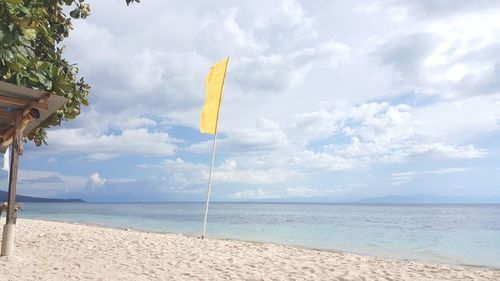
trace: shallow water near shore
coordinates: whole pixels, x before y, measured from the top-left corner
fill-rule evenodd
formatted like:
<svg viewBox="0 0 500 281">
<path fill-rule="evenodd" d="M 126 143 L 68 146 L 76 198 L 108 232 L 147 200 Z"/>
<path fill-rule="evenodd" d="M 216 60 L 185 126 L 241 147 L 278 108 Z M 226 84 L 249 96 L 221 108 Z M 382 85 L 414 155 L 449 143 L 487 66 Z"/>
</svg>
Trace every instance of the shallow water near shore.
<svg viewBox="0 0 500 281">
<path fill-rule="evenodd" d="M 462 264 L 486 266 L 500 268 L 500 205 L 387 205 L 365 204 L 320 204 L 298 203 L 212 203 L 210 207 L 207 231 L 207 237 L 212 238 L 233 239 L 275 243 L 328 250 L 336 250 L 383 257 L 453 264 Z M 195 236 L 199 236 L 201 232 L 204 208 L 204 203 L 25 203 L 24 208 L 19 217 L 96 224 L 106 226 L 160 232 L 172 232 Z"/>
</svg>

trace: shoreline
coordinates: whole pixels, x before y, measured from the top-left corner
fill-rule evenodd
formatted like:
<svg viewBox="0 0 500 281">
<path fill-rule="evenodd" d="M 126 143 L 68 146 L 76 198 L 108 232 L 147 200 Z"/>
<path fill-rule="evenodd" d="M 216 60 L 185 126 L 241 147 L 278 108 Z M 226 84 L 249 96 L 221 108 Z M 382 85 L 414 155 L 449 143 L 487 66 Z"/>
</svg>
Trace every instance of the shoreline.
<svg viewBox="0 0 500 281">
<path fill-rule="evenodd" d="M 128 279 L 145 280 L 166 280 L 170 279 L 183 280 L 264 280 L 268 279 L 335 280 L 389 280 L 455 280 L 459 279 L 482 280 L 500 280 L 500 270 L 475 266 L 451 265 L 381 258 L 335 251 L 299 248 L 286 245 L 225 239 L 201 239 L 182 234 L 144 231 L 133 229 L 114 228 L 82 223 L 53 221 L 34 219 L 19 219 L 16 231 L 16 250 L 13 258 L 0 258 L 0 272 L 4 272 L 0 278 L 7 277 L 7 280 L 22 280 L 40 278 L 47 280 L 76 280 L 85 279 L 124 280 Z"/>
<path fill-rule="evenodd" d="M 349 251 L 334 249 L 310 247 L 301 245 L 286 244 L 271 242 L 247 240 L 231 238 L 217 238 L 219 237 L 211 238 L 207 238 L 211 240 L 229 241 L 250 243 L 263 244 L 268 244 L 286 247 L 308 250 L 323 252 L 329 252 L 339 254 L 345 254 L 362 256 L 372 258 L 398 261 L 411 262 L 440 265 L 453 266 L 458 266 L 474 268 L 481 268 L 491 270 L 496 270 L 500 271 L 500 267 L 497 267 L 485 265 L 458 263 L 451 263 L 432 261 L 407 258 L 394 258 Z M 200 239 L 200 236 L 190 235 L 189 234 L 166 231 L 158 231 L 137 229 L 132 227 L 119 227 L 111 226 L 95 223 L 79 222 L 60 220 L 56 220 L 32 218 L 25 218 L 22 220 L 29 220 L 53 222 L 100 228 L 119 230 L 130 232 L 131 231 L 143 233 L 177 235 L 190 238 Z"/>
</svg>

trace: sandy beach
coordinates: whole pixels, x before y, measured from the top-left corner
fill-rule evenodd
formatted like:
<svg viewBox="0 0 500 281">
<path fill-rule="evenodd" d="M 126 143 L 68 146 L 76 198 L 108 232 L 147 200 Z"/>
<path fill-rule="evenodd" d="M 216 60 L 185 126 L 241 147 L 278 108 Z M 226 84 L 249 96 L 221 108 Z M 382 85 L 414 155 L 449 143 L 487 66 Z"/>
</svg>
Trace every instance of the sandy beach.
<svg viewBox="0 0 500 281">
<path fill-rule="evenodd" d="M 0 280 L 248 280 L 500 280 L 500 270 L 476 267 L 434 264 L 399 260 L 393 260 L 342 253 L 304 249 L 271 244 L 224 240 L 200 239 L 174 234 L 165 234 L 123 230 L 76 224 L 22 219 L 18 219 L 15 256 L 10 258 L 0 257 Z"/>
</svg>

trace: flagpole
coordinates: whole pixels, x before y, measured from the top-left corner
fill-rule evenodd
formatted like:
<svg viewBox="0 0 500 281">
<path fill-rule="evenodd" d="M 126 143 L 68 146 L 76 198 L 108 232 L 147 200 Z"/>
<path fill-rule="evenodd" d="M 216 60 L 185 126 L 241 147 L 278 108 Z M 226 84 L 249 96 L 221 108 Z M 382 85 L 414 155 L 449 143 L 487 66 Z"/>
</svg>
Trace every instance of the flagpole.
<svg viewBox="0 0 500 281">
<path fill-rule="evenodd" d="M 225 79 L 227 71 L 227 67 L 229 60 L 228 56 L 226 61 L 225 68 L 223 74 L 222 82 L 220 90 L 220 95 L 216 118 L 215 122 L 214 135 L 212 149 L 212 158 L 210 170 L 209 174 L 208 187 L 206 198 L 205 212 L 204 216 L 203 231 L 201 236 L 201 240 L 205 238 L 209 204 L 211 189 L 212 179 L 215 160 L 216 144 L 217 135 L 218 131 L 218 122 L 221 104 L 222 102 L 222 96 Z"/>
<path fill-rule="evenodd" d="M 214 165 L 215 160 L 216 142 L 217 134 L 217 130 L 216 130 L 214 135 L 212 149 L 212 158 L 210 171 L 209 173 L 208 188 L 206 196 L 205 214 L 204 217 L 203 232 L 201 238 L 202 239 L 204 239 L 206 231 L 206 227 L 208 215 L 209 202 L 210 198 L 211 190 L 212 176 Z"/>
</svg>

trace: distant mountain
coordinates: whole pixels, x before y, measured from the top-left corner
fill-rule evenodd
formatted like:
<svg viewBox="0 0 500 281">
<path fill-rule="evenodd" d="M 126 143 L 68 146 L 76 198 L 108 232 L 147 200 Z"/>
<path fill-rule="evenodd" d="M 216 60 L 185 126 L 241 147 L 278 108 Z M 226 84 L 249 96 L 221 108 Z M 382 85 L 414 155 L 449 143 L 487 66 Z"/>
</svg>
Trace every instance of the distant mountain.
<svg viewBox="0 0 500 281">
<path fill-rule="evenodd" d="M 28 196 L 20 195 L 16 195 L 16 201 L 21 203 L 26 202 L 60 202 L 58 203 L 65 202 L 87 202 L 81 199 L 63 199 L 45 198 Z M 5 191 L 1 191 L 0 189 L 0 201 L 3 202 L 7 202 L 8 198 L 8 193 Z"/>
<path fill-rule="evenodd" d="M 500 196 L 485 198 L 476 197 L 454 196 L 441 196 L 426 194 L 417 194 L 413 195 L 393 195 L 378 197 L 374 197 L 362 199 L 354 202 L 356 203 L 360 203 L 399 204 L 482 204 L 487 203 L 492 204 L 496 204 L 500 203 Z"/>
</svg>

